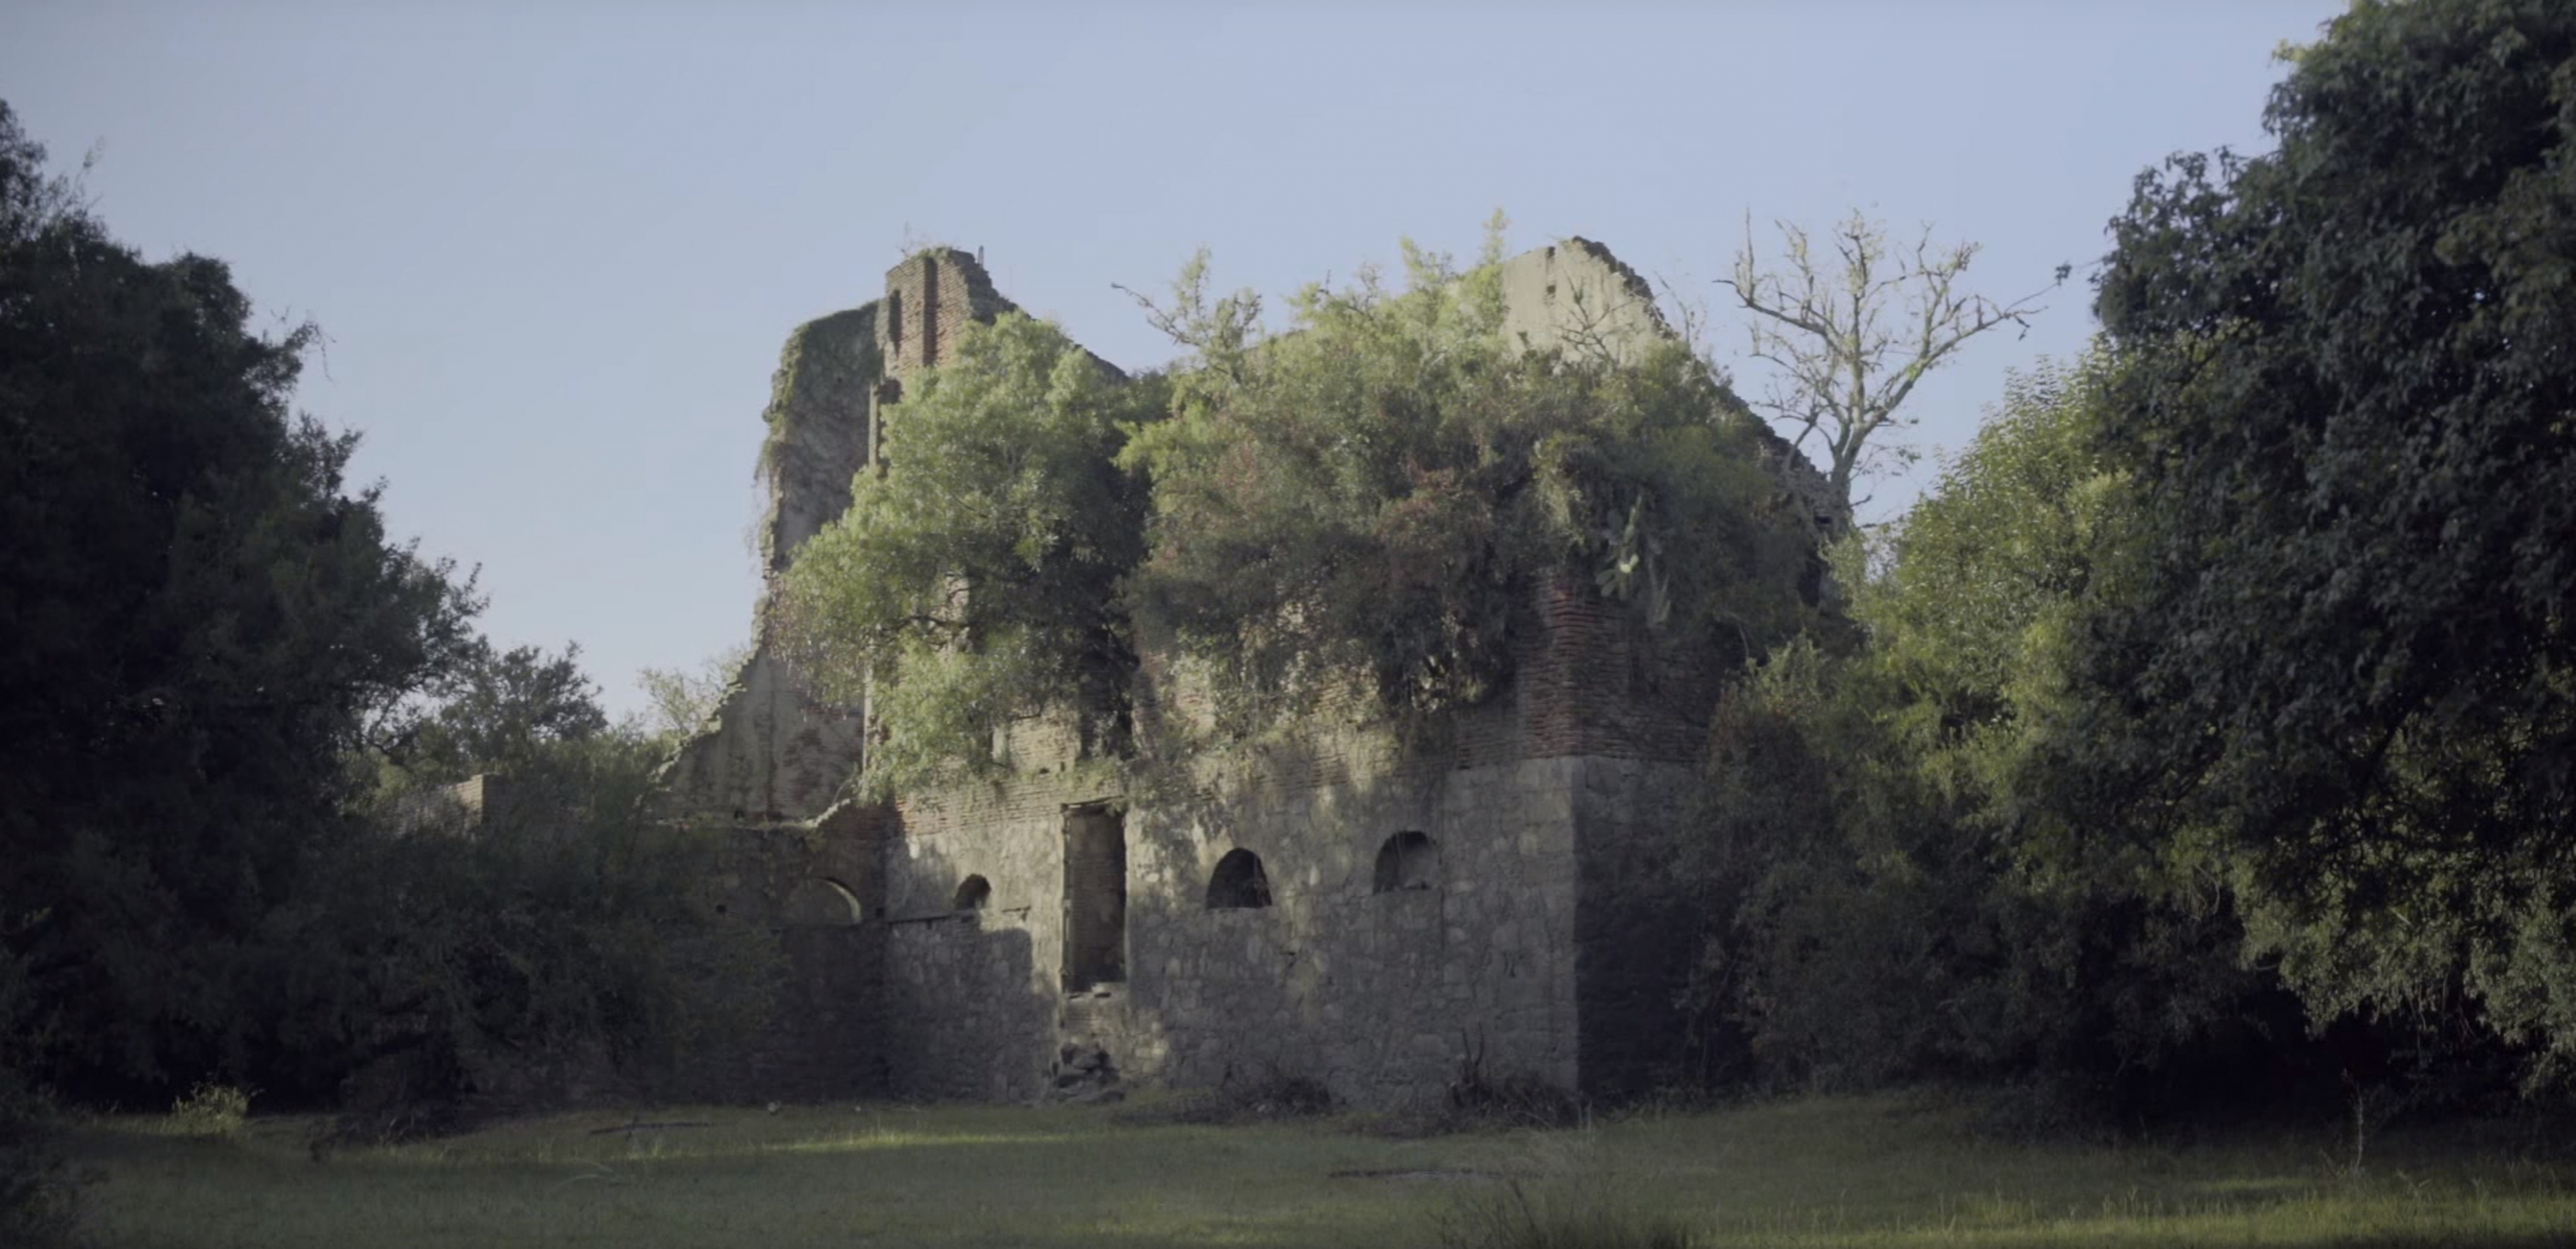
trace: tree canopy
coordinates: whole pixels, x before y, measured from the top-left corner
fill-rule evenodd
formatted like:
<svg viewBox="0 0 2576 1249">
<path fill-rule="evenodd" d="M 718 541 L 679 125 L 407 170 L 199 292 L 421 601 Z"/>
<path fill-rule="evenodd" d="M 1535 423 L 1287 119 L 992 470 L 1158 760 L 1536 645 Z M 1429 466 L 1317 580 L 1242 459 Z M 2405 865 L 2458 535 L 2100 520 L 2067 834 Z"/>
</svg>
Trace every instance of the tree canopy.
<svg viewBox="0 0 2576 1249">
<path fill-rule="evenodd" d="M 1161 391 L 1155 378 L 1124 384 L 1053 325 L 1012 312 L 991 325 L 967 324 L 948 363 L 918 376 L 884 432 L 881 454 L 890 468 L 858 474 L 849 511 L 798 549 L 770 607 L 784 637 L 828 689 L 854 703 L 864 693 L 892 732 L 870 752 L 870 782 L 881 792 L 896 782 L 991 765 L 993 733 L 1017 717 L 1055 708 L 1073 711 L 1102 750 L 1116 750 L 1127 732 L 1133 642 L 1117 590 L 1144 550 L 1145 489 L 1114 464 L 1130 428 L 1158 416 Z"/>
<path fill-rule="evenodd" d="M 1220 707 L 1238 723 L 1260 723 L 1354 689 L 1382 712 L 1426 711 L 1479 701 L 1506 679 L 1540 576 L 1568 571 L 1660 628 L 1750 654 L 1800 625 L 1814 538 L 1761 465 L 1761 430 L 1708 365 L 1677 340 L 1651 344 L 1626 364 L 1601 351 L 1527 351 L 1504 335 L 1499 217 L 1478 266 L 1462 271 L 1446 257 L 1406 247 L 1407 285 L 1398 292 L 1366 268 L 1349 286 L 1310 285 L 1291 299 L 1292 327 L 1263 336 L 1252 296 L 1206 299 L 1204 258 L 1185 272 L 1166 323 L 1193 353 L 1176 369 L 1173 417 L 1141 432 L 1123 460 L 1153 480 L 1152 552 L 1131 585 L 1135 609 L 1211 672 Z"/>
<path fill-rule="evenodd" d="M 287 892 L 355 783 L 345 761 L 370 728 L 469 641 L 470 586 L 386 535 L 375 492 L 343 487 L 353 439 L 291 415 L 288 403 L 312 329 L 264 337 L 222 263 L 193 254 L 153 263 L 113 240 L 0 105 L 0 447 L 0 741 L 0 858 L 0 938 L 28 971 L 33 1012 L 20 1026 L 56 1039 L 63 1072 L 148 1080 L 203 1068 L 238 1047 L 243 935 Z"/>
<path fill-rule="evenodd" d="M 2208 827 L 2245 854 L 2292 976 L 2324 1002 L 2389 1009 L 2475 1002 L 2492 1026 L 2576 1052 L 2576 636 L 2567 627 L 2576 571 L 2576 220 L 2576 10 L 2536 0 L 2358 4 L 2294 62 L 2265 115 L 2279 150 L 2259 157 L 2183 156 L 2141 177 L 2101 279 L 2098 309 L 2113 348 L 2130 362 L 2113 394 L 2106 446 L 2137 484 L 2141 571 L 2133 597 L 2097 617 L 2079 652 L 2089 700 L 2059 773 L 2065 810 L 2125 813 L 2128 828 Z"/>
<path fill-rule="evenodd" d="M 1756 254 L 1748 215 L 1745 240 L 1734 258 L 1732 277 L 1721 279 L 1745 314 L 1750 356 L 1772 367 L 1776 382 L 1758 405 L 1801 450 L 1818 452 L 1842 523 L 1849 525 L 1862 479 L 1917 462 L 1922 449 L 1899 439 L 1918 419 L 1904 405 L 1924 376 L 1944 365 L 1971 339 L 2009 324 L 2025 329 L 2043 290 L 2004 304 L 1962 287 L 1979 245 L 1934 246 L 1928 226 L 1910 242 L 1891 243 L 1885 226 L 1857 210 L 1827 231 L 1828 259 L 1803 227 L 1781 221 L 1782 259 L 1769 267 Z M 2065 281 L 2071 267 L 2060 265 L 2050 288 Z"/>
</svg>

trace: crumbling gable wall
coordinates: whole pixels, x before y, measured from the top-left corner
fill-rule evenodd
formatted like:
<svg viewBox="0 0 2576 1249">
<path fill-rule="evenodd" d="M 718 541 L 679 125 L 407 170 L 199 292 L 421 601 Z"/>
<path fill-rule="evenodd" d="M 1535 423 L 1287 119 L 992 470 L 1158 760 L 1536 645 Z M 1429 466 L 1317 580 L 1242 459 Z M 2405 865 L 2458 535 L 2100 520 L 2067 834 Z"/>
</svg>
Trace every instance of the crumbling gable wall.
<svg viewBox="0 0 2576 1249">
<path fill-rule="evenodd" d="M 756 822 L 812 819 L 832 806 L 862 749 L 863 710 L 826 701 L 778 655 L 762 622 L 753 649 L 712 717 L 664 769 L 661 789 L 673 814 Z M 759 534 L 766 571 L 773 576 L 785 569 L 799 546 L 850 509 L 852 481 L 869 456 L 872 398 L 884 372 L 879 302 L 812 320 L 789 335 L 774 377 L 761 463 L 771 500 Z"/>
<path fill-rule="evenodd" d="M 1672 336 L 1656 305 L 1654 295 L 1644 278 L 1596 242 L 1576 237 L 1502 261 L 1499 269 L 1505 305 L 1504 333 L 1509 340 L 1531 351 L 1562 350 L 1577 356 L 1597 354 L 1624 363 L 1634 362 L 1650 343 Z"/>
</svg>

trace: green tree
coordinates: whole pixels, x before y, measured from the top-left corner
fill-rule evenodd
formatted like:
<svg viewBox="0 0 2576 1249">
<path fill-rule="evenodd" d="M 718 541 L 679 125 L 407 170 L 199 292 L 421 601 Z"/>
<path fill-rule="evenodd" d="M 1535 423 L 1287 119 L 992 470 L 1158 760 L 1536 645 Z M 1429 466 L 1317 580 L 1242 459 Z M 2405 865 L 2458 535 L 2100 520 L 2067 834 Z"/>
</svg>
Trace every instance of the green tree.
<svg viewBox="0 0 2576 1249">
<path fill-rule="evenodd" d="M 1309 286 L 1291 301 L 1292 328 L 1263 336 L 1253 296 L 1207 299 L 1203 256 L 1186 271 L 1161 322 L 1193 353 L 1175 369 L 1173 418 L 1139 432 L 1124 461 L 1153 480 L 1153 549 L 1131 585 L 1138 615 L 1209 672 L 1223 722 L 1240 730 L 1353 693 L 1380 712 L 1413 713 L 1478 701 L 1509 676 L 1514 642 L 1528 627 L 1537 579 L 1567 569 L 1676 635 L 1750 654 L 1804 619 L 1798 588 L 1814 545 L 1758 464 L 1758 428 L 1707 367 L 1679 343 L 1654 344 L 1627 365 L 1599 353 L 1525 352 L 1503 335 L 1499 218 L 1480 264 L 1469 271 L 1407 245 L 1408 286 L 1392 291 L 1369 269 L 1348 287 Z"/>
<path fill-rule="evenodd" d="M 264 338 L 221 262 L 191 255 L 150 264 L 113 239 L 0 106 L 0 534 L 0 758 L 0 940 L 25 973 L 26 1027 L 54 1043 L 30 1060 L 74 1090 L 181 1082 L 243 1060 L 257 1023 L 244 1008 L 250 936 L 346 824 L 337 817 L 357 779 L 345 763 L 370 730 L 466 645 L 475 601 L 449 570 L 387 540 L 375 490 L 345 492 L 342 476 L 355 439 L 291 416 L 288 403 L 312 328 Z"/>
<path fill-rule="evenodd" d="M 467 773 L 508 763 L 506 797 L 467 828 L 420 824 L 406 809 L 421 789 L 402 785 L 379 796 L 364 830 L 316 856 L 297 895 L 271 912 L 261 934 L 258 1017 L 274 1021 L 258 1074 L 261 1088 L 282 1096 L 335 1097 L 378 1130 L 434 1124 L 470 1093 L 500 1107 L 563 1104 L 580 1090 L 671 1095 L 686 1089 L 691 1065 L 749 1036 L 767 1016 L 779 967 L 768 934 L 720 917 L 704 884 L 715 868 L 721 833 L 650 820 L 646 800 L 662 755 L 654 738 L 606 728 L 585 735 L 502 741 L 507 759 L 463 759 Z M 537 708 L 500 706 L 495 717 L 506 724 L 535 720 Z M 560 711 L 564 701 L 538 692 L 529 701 Z"/>
<path fill-rule="evenodd" d="M 526 647 L 502 651 L 478 639 L 411 712 L 412 724 L 379 754 L 378 785 L 355 831 L 314 855 L 295 894 L 270 912 L 254 946 L 262 995 L 249 1013 L 270 1023 L 255 1073 L 261 1088 L 286 1097 L 333 1097 L 377 1128 L 435 1123 L 470 1092 L 501 1106 L 559 1103 L 575 1089 L 669 1092 L 680 1087 L 690 1061 L 744 1036 L 766 1016 L 776 964 L 766 933 L 722 920 L 706 889 L 721 833 L 652 820 L 647 801 L 666 743 L 635 725 L 611 726 L 573 648 L 557 656 Z M 497 779 L 472 815 L 435 804 L 438 788 L 477 773 Z"/>
<path fill-rule="evenodd" d="M 1717 921 L 1694 993 L 1715 1059 L 1737 1046 L 1763 1078 L 1832 1085 L 1940 1076 L 2035 1082 L 2051 1109 L 2142 1109 L 2210 1093 L 2260 1038 L 2245 1021 L 2296 1022 L 2267 977 L 2240 966 L 2241 932 L 2223 865 L 2186 837 L 2142 847 L 2034 816 L 2026 795 L 2069 704 L 2070 644 L 2099 600 L 2118 598 L 2128 560 L 2130 492 L 2099 449 L 2103 391 L 2114 370 L 2099 356 L 2015 373 L 1988 424 L 1903 522 L 1842 549 L 1842 580 L 1862 644 L 1839 656 L 1794 643 L 1722 704 L 1688 871 Z"/>
<path fill-rule="evenodd" d="M 439 784 L 462 780 L 479 772 L 515 773 L 540 767 L 552 744 L 586 741 L 610 730 L 609 720 L 597 701 L 598 689 L 579 668 L 579 644 L 568 645 L 561 654 L 550 656 L 540 648 L 524 646 L 502 651 L 479 638 L 459 655 L 426 691 L 427 704 L 410 723 L 380 746 L 414 783 Z"/>
<path fill-rule="evenodd" d="M 2256 925 L 2320 1012 L 2472 1009 L 2489 1028 L 2567 1059 L 2576 1048 L 2576 635 L 2567 625 L 2576 586 L 2576 354 L 2576 50 L 2576 9 L 2539 0 L 2363 1 L 2293 60 L 2265 115 L 2278 151 L 2255 158 L 2182 156 L 2141 177 L 2100 283 L 2098 311 L 2116 349 L 2129 359 L 2106 428 L 2115 459 L 2135 480 L 2142 567 L 2135 595 L 2094 621 L 2079 647 L 2089 698 L 2063 738 L 2059 810 L 2120 815 L 2112 826 L 2145 840 L 2200 826 L 2243 855 L 2262 914 Z"/>
<path fill-rule="evenodd" d="M 878 794 L 961 767 L 990 768 L 995 731 L 1016 717 L 1055 709 L 1074 713 L 1094 754 L 1116 754 L 1126 739 L 1135 648 L 1117 588 L 1143 551 L 1146 491 L 1114 462 L 1131 429 L 1160 415 L 1160 380 L 1126 381 L 1047 322 L 1012 314 L 962 330 L 952 360 L 911 380 L 910 393 L 888 418 L 883 447 L 889 471 L 859 474 L 848 513 L 800 547 L 770 604 L 784 641 L 837 697 L 854 702 L 864 693 L 888 734 L 869 754 L 867 782 Z"/>
</svg>

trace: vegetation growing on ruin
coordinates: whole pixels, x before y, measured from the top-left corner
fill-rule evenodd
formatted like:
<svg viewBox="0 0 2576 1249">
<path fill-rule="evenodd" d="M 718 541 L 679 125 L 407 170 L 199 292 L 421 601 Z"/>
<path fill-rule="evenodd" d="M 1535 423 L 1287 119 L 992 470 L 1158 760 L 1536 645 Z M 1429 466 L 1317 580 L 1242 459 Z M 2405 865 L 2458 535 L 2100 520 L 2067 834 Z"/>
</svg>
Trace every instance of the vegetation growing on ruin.
<svg viewBox="0 0 2576 1249">
<path fill-rule="evenodd" d="M 1135 649 L 1117 587 L 1143 556 L 1146 498 L 1142 483 L 1115 465 L 1129 429 L 1158 418 L 1165 391 L 1155 377 L 1120 385 L 1054 325 L 1011 312 L 990 325 L 968 324 L 948 365 L 911 377 L 899 419 L 888 420 L 881 449 L 891 471 L 861 473 L 847 514 L 803 545 L 770 604 L 782 641 L 830 695 L 854 704 L 864 695 L 889 733 L 871 746 L 868 782 L 879 795 L 895 784 L 993 767 L 995 733 L 1016 717 L 1052 708 L 1070 710 L 1098 751 L 1114 753 L 1125 745 Z"/>
<path fill-rule="evenodd" d="M 1203 256 L 1183 273 L 1170 306 L 1148 309 L 1190 352 L 1168 373 L 1116 386 L 1052 326 L 1014 316 L 964 332 L 954 361 L 920 375 L 885 431 L 890 472 L 860 478 L 850 514 L 803 549 L 782 583 L 777 616 L 829 686 L 850 697 L 868 677 L 885 735 L 870 763 L 871 789 L 993 766 L 992 735 L 1014 717 L 1071 708 L 1097 753 L 1119 754 L 1130 730 L 1139 636 L 1156 638 L 1211 695 L 1220 731 L 1244 732 L 1356 695 L 1356 715 L 1426 713 L 1480 701 L 1507 679 L 1542 577 L 1566 569 L 1658 630 L 1744 655 L 1792 633 L 1806 611 L 1796 589 L 1813 556 L 1809 533 L 1758 463 L 1760 428 L 1681 343 L 1655 344 L 1630 364 L 1597 352 L 1524 352 L 1502 334 L 1499 222 L 1476 269 L 1410 247 L 1401 291 L 1368 270 L 1347 286 L 1312 285 L 1292 298 L 1289 329 L 1265 333 L 1255 296 L 1209 297 Z"/>
<path fill-rule="evenodd" d="M 869 395 L 882 373 L 882 358 L 875 336 L 876 303 L 830 314 L 801 325 L 790 335 L 772 379 L 771 398 L 762 415 L 766 429 L 758 462 L 763 472 L 774 474 L 782 470 L 784 457 L 793 437 L 799 396 L 809 396 L 808 402 L 828 402 L 834 420 L 851 425 L 847 408 L 855 404 L 863 411 Z M 764 525 L 760 538 L 764 563 L 774 565 L 780 553 L 769 549 L 775 535 Z"/>
<path fill-rule="evenodd" d="M 1620 923 L 1679 888 L 1706 922 L 1690 1001 L 1707 1065 L 1675 1081 L 1787 1090 L 1972 1081 L 2020 1127 L 2159 1126 L 2284 1098 L 2328 1109 L 2286 1144 L 2183 1150 L 1996 1143 L 1940 1102 L 1813 1099 L 1709 1116 L 1646 1115 L 1536 1145 L 1498 1135 L 1398 1141 L 1293 1128 L 1124 1130 L 1086 1110 L 816 1110 L 640 1125 L 537 1123 L 422 1150 L 267 1114 L 288 1099 L 412 1112 L 584 1075 L 652 1091 L 764 1007 L 767 935 L 711 914 L 709 842 L 646 818 L 650 745 L 609 722 L 571 656 L 483 643 L 471 580 L 388 538 L 376 491 L 346 485 L 351 443 L 289 410 L 310 329 L 263 337 L 223 264 L 194 255 L 152 264 L 112 239 L 0 106 L 0 732 L 0 1243 L 72 1236 L 80 1196 L 41 1088 L 102 1105 L 185 1102 L 180 1122 L 111 1122 L 80 1145 L 115 1168 L 90 1225 L 134 1243 L 689 1239 L 763 1244 L 855 1235 L 983 1243 L 1029 1231 L 1061 1239 L 1368 1243 L 1420 1227 L 1424 1191 L 1467 1191 L 1466 1226 L 1690 1225 L 1718 1243 L 2566 1243 L 2569 1172 L 2537 1151 L 2563 1129 L 2576 1037 L 2576 643 L 2576 9 L 2538 0 L 2363 0 L 2293 67 L 2268 116 L 2276 154 L 2182 159 L 2140 180 L 2101 280 L 2099 351 L 2018 375 L 1986 430 L 1903 521 L 1835 554 L 1853 635 L 1804 630 L 1805 527 L 1757 470 L 1756 431 L 1704 362 L 1669 344 L 1626 363 L 1501 343 L 1493 271 L 1408 250 L 1405 278 L 1306 288 L 1280 333 L 1192 265 L 1157 318 L 1190 352 L 1171 372 L 1119 385 L 1051 325 L 1015 316 L 961 333 L 955 363 L 914 379 L 874 472 L 778 587 L 777 638 L 846 701 L 864 692 L 892 733 L 871 751 L 877 792 L 994 766 L 997 735 L 1028 712 L 1071 713 L 1100 757 L 1128 749 L 1144 654 L 1173 653 L 1213 696 L 1223 731 L 1315 712 L 1408 717 L 1474 703 L 1507 680 L 1539 577 L 1570 573 L 1676 641 L 1750 655 L 1754 668 L 1716 707 L 1702 798 L 1628 909 L 1582 908 Z M 865 309 L 807 326 L 781 363 L 770 455 L 796 398 L 875 377 Z M 405 822 L 430 787 L 500 766 L 537 802 L 464 838 Z M 2493 1110 L 2516 1097 L 2533 1132 L 2502 1156 L 2380 1131 L 2400 1108 Z M 710 689 L 667 682 L 673 724 L 692 724 Z M 1599 1204 L 1617 1168 L 1649 1179 L 1635 1207 Z"/>
<path fill-rule="evenodd" d="M 1477 703 L 1507 679 L 1541 578 L 1563 569 L 1669 634 L 1747 654 L 1790 634 L 1804 619 L 1797 587 L 1813 553 L 1810 535 L 1759 463 L 1759 428 L 1703 361 L 1678 342 L 1652 343 L 1630 364 L 1597 349 L 1526 351 L 1503 334 L 1500 216 L 1474 269 L 1407 244 L 1401 291 L 1367 268 L 1345 286 L 1310 285 L 1291 298 L 1288 330 L 1265 335 L 1253 295 L 1208 298 L 1204 256 L 1185 271 L 1159 321 L 1191 352 L 1175 370 L 1173 417 L 1140 433 L 1121 461 L 1153 482 L 1152 549 L 1129 587 L 1131 610 L 1207 670 L 1221 727 L 1238 730 L 1299 714 L 1356 689 L 1364 710 L 1403 714 Z"/>
</svg>

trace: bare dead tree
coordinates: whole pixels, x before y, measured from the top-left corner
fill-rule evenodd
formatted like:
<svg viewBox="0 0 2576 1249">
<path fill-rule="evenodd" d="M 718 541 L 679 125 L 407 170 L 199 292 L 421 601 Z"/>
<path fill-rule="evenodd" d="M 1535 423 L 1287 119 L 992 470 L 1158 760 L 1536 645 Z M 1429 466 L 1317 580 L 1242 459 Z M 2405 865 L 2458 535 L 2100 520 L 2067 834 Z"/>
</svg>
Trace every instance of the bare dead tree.
<svg viewBox="0 0 2576 1249">
<path fill-rule="evenodd" d="M 1935 246 L 1929 226 L 1908 246 L 1891 246 L 1884 226 L 1857 211 L 1830 229 L 1830 256 L 1820 255 L 1804 227 L 1778 221 L 1783 243 L 1779 267 L 1765 269 L 1754 247 L 1750 215 L 1732 277 L 1716 280 L 1731 290 L 1746 313 L 1751 356 L 1774 367 L 1769 391 L 1754 405 L 1804 452 L 1817 443 L 1826 461 L 1827 476 L 1847 523 L 1853 518 L 1855 482 L 1916 461 L 1921 451 L 1897 437 L 1916 422 L 1900 408 L 1924 375 L 1943 364 L 1968 340 L 2008 323 L 2027 331 L 2028 317 L 2045 309 L 2034 302 L 2064 283 L 2072 267 L 2061 263 L 2050 286 L 2007 304 L 1963 290 L 1961 280 L 1980 245 Z"/>
</svg>

